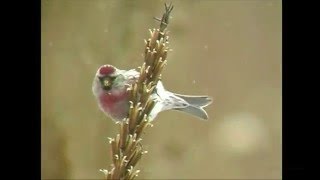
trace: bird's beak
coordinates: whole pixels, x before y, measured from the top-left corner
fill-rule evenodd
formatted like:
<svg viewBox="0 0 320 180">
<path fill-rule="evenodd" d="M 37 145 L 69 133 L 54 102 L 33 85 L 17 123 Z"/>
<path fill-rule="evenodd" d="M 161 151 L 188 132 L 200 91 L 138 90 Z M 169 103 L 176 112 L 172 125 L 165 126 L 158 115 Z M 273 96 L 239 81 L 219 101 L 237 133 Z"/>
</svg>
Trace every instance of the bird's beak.
<svg viewBox="0 0 320 180">
<path fill-rule="evenodd" d="M 109 77 L 98 77 L 99 80 L 102 86 L 105 90 L 109 90 L 111 88 L 112 84 L 112 79 Z"/>
</svg>

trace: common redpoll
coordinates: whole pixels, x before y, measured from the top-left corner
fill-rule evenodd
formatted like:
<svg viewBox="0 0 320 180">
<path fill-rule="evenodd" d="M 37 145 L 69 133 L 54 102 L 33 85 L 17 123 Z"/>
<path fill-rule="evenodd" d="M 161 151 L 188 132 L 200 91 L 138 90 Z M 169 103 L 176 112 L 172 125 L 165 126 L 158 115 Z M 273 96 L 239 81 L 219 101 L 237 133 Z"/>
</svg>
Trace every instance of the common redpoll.
<svg viewBox="0 0 320 180">
<path fill-rule="evenodd" d="M 133 69 L 127 71 L 118 69 L 111 65 L 102 65 L 97 71 L 94 78 L 93 85 L 92 89 L 93 93 L 97 100 L 99 108 L 109 117 L 116 121 L 120 121 L 127 117 L 129 112 L 129 95 L 127 89 L 130 85 L 134 83 L 139 76 L 139 72 Z M 212 100 L 207 96 L 197 96 L 183 95 L 170 92 L 164 89 L 164 87 L 161 81 L 158 81 L 156 87 L 151 95 L 151 97 L 156 103 L 150 114 L 148 118 L 151 120 L 154 120 L 158 113 L 167 110 L 175 110 L 187 113 L 204 120 L 208 120 L 208 116 L 206 112 L 203 108 L 211 104 Z"/>
</svg>

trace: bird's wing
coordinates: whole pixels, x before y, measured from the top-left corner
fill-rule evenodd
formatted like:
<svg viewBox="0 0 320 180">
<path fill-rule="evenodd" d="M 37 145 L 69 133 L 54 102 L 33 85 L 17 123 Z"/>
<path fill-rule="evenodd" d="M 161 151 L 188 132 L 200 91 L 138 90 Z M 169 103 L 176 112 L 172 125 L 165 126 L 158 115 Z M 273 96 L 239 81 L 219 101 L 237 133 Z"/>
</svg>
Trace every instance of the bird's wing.
<svg viewBox="0 0 320 180">
<path fill-rule="evenodd" d="M 124 72 L 124 76 L 129 79 L 138 79 L 140 75 L 140 73 L 134 69 L 132 69 Z"/>
</svg>

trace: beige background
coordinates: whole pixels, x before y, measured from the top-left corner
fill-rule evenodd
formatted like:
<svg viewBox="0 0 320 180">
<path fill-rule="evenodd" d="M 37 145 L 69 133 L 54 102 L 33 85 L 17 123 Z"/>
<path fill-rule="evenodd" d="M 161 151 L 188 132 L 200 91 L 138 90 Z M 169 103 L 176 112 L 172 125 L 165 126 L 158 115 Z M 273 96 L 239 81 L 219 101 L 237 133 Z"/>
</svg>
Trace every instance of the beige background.
<svg viewBox="0 0 320 180">
<path fill-rule="evenodd" d="M 205 122 L 175 111 L 161 113 L 154 123 L 154 127 L 147 129 L 143 142 L 149 153 L 143 157 L 139 164 L 141 171 L 139 178 L 152 179 L 202 178 L 215 179 L 229 178 L 238 179 L 277 179 L 281 178 L 281 71 L 281 0 L 181 0 L 171 2 L 175 5 L 169 27 L 170 33 L 170 47 L 174 50 L 168 56 L 168 64 L 163 73 L 163 81 L 167 89 L 178 93 L 198 95 L 206 94 L 214 97 L 214 103 L 206 109 L 210 117 L 209 121 Z M 100 112 L 91 91 L 93 77 L 98 67 L 103 64 L 112 64 L 122 69 L 136 68 L 142 64 L 143 40 L 148 37 L 148 29 L 159 25 L 152 17 L 162 15 L 164 1 L 70 0 L 43 0 L 41 5 L 42 47 L 42 166 L 42 179 L 102 179 L 103 175 L 98 169 L 108 167 L 110 163 L 108 137 L 115 136 L 117 129 L 115 124 Z"/>
</svg>

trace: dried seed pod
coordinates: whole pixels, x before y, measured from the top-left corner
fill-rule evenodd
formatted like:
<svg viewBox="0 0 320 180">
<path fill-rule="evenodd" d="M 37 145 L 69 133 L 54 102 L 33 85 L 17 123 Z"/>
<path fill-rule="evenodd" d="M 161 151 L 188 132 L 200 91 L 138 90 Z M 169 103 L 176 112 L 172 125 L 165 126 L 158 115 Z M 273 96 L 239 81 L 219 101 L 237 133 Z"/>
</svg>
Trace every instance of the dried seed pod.
<svg viewBox="0 0 320 180">
<path fill-rule="evenodd" d="M 149 122 L 147 118 L 147 117 L 143 119 L 145 120 L 142 120 L 139 126 L 136 131 L 138 139 L 139 138 L 140 138 L 142 134 L 144 131 L 144 130 L 147 126 Z"/>
<path fill-rule="evenodd" d="M 156 44 L 156 40 L 158 40 L 160 30 L 159 32 L 159 29 L 155 29 L 154 28 L 153 33 L 151 37 L 150 45 L 149 46 L 152 51 L 154 49 Z"/>
<path fill-rule="evenodd" d="M 125 121 L 121 123 L 120 132 L 121 137 L 120 140 L 120 148 L 123 149 L 124 149 L 124 148 L 126 144 L 128 134 L 129 130 L 129 123 L 127 118 Z"/>
</svg>

